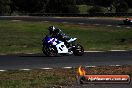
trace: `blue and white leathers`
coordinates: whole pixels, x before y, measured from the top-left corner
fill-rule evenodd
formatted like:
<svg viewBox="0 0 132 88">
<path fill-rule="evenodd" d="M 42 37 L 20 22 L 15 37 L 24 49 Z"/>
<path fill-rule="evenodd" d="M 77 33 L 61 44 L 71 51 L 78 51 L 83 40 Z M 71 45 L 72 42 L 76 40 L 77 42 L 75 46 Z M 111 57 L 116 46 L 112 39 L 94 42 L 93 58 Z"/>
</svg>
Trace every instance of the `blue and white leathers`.
<svg viewBox="0 0 132 88">
<path fill-rule="evenodd" d="M 64 43 L 65 42 L 60 41 L 56 38 L 48 38 L 47 41 L 47 43 L 52 45 L 55 46 L 56 46 L 58 53 L 68 53 L 68 49 Z"/>
</svg>

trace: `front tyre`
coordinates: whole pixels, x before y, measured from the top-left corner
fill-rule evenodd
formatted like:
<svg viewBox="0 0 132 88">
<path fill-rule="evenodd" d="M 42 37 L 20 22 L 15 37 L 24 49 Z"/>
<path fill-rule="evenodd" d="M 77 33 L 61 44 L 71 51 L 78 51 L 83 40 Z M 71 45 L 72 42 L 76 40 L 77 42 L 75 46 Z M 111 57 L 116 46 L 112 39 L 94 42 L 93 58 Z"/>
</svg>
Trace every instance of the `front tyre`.
<svg viewBox="0 0 132 88">
<path fill-rule="evenodd" d="M 82 56 L 84 53 L 84 49 L 80 44 L 76 44 L 73 49 L 73 54 L 76 56 Z"/>
<path fill-rule="evenodd" d="M 57 51 L 55 47 L 46 47 L 44 44 L 42 48 L 43 53 L 47 56 L 57 56 Z"/>
</svg>

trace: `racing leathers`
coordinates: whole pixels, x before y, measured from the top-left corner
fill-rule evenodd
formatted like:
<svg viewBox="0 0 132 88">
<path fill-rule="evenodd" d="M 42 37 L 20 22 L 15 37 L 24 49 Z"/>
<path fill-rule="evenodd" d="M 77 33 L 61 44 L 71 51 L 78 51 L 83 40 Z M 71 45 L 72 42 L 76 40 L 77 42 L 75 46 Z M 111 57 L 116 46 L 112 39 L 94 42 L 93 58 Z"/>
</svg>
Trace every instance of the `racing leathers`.
<svg viewBox="0 0 132 88">
<path fill-rule="evenodd" d="M 57 28 L 54 30 L 55 31 L 49 34 L 50 36 L 58 39 L 62 41 L 67 45 L 69 40 L 72 39 L 70 37 L 63 33 L 60 29 Z"/>
</svg>

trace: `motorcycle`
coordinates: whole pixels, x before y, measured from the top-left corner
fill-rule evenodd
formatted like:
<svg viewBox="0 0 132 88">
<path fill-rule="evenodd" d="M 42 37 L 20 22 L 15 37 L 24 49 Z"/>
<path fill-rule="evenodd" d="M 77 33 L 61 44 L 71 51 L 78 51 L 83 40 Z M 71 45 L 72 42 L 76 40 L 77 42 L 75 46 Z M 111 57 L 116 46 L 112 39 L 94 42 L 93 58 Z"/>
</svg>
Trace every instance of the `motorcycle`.
<svg viewBox="0 0 132 88">
<path fill-rule="evenodd" d="M 42 41 L 43 43 L 42 42 L 43 46 L 42 49 L 43 53 L 47 56 L 57 56 L 63 54 L 70 54 L 68 55 L 73 54 L 76 56 L 82 56 L 84 53 L 84 49 L 81 45 L 76 43 L 77 38 L 71 38 L 68 42 L 68 44 L 66 44 L 62 41 L 61 41 L 56 38 L 54 38 L 46 36 Z"/>
<path fill-rule="evenodd" d="M 132 19 L 128 19 L 128 18 L 124 20 L 123 19 L 124 24 L 128 25 L 132 24 Z"/>
</svg>

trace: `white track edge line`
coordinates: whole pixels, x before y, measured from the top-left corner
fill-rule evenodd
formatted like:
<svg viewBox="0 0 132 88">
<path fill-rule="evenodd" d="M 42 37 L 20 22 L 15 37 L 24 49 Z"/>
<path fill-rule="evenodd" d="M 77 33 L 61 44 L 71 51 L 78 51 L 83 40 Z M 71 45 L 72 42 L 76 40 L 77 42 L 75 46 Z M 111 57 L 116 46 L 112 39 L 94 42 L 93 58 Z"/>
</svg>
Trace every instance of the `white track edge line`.
<svg viewBox="0 0 132 88">
<path fill-rule="evenodd" d="M 83 51 L 86 52 L 103 52 L 114 51 L 112 52 L 121 51 L 131 51 L 132 49 L 128 50 L 113 50 L 101 51 Z"/>
<path fill-rule="evenodd" d="M 8 70 L 0 70 L 0 72 L 3 72 Z"/>
<path fill-rule="evenodd" d="M 31 69 L 21 69 L 19 70 L 26 71 L 33 70 Z"/>
<path fill-rule="evenodd" d="M 123 65 L 108 65 L 111 66 L 115 66 L 118 67 Z"/>
<path fill-rule="evenodd" d="M 43 70 L 49 70 L 54 68 L 39 68 Z"/>
<path fill-rule="evenodd" d="M 108 50 L 111 51 L 130 51 L 128 50 Z"/>
<path fill-rule="evenodd" d="M 65 69 L 70 69 L 74 67 L 72 67 L 62 67 Z"/>
<path fill-rule="evenodd" d="M 93 67 L 93 68 L 98 66 L 85 66 L 86 68 Z"/>
<path fill-rule="evenodd" d="M 29 71 L 34 69 L 19 69 L 17 70 L 24 71 Z M 88 68 L 93 67 L 91 68 L 99 67 L 94 65 L 92 66 L 85 66 L 83 67 Z M 46 70 L 51 70 L 55 68 L 41 68 L 39 69 Z M 106 65 L 109 66 L 114 66 L 118 67 L 123 66 L 118 64 L 116 65 Z M 72 69 L 74 67 L 69 67 L 71 66 L 67 67 L 63 67 L 61 68 L 68 69 Z M 4 72 L 9 70 L 0 70 L 0 72 Z"/>
<path fill-rule="evenodd" d="M 106 52 L 104 51 L 83 51 L 86 52 Z"/>
</svg>

